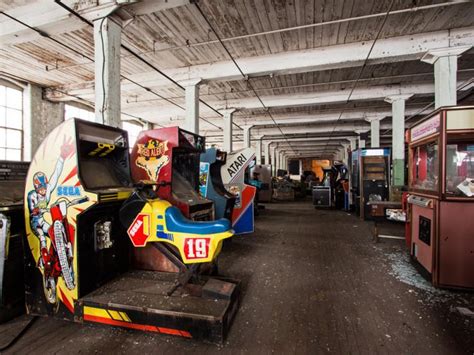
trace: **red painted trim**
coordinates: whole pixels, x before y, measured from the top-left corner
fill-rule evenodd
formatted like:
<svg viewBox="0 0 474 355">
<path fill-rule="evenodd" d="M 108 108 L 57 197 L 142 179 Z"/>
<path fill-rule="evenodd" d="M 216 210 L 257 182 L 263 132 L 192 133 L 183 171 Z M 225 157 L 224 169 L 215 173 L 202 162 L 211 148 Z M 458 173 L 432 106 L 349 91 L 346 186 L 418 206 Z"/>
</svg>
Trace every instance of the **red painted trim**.
<svg viewBox="0 0 474 355">
<path fill-rule="evenodd" d="M 76 175 L 77 175 L 77 169 L 78 169 L 76 165 L 71 171 L 65 178 L 62 182 L 61 184 L 63 184 Z"/>
<path fill-rule="evenodd" d="M 68 298 L 64 295 L 63 291 L 59 288 L 60 291 L 63 304 L 65 305 L 72 314 L 74 314 L 74 309 L 72 305 L 68 302 Z"/>
<path fill-rule="evenodd" d="M 172 329 L 170 328 L 158 327 L 150 325 L 146 325 L 131 323 L 100 317 L 88 315 L 84 315 L 84 320 L 86 321 L 105 324 L 133 329 L 147 331 L 184 337 L 188 338 L 192 338 L 191 334 L 187 331 Z"/>
</svg>

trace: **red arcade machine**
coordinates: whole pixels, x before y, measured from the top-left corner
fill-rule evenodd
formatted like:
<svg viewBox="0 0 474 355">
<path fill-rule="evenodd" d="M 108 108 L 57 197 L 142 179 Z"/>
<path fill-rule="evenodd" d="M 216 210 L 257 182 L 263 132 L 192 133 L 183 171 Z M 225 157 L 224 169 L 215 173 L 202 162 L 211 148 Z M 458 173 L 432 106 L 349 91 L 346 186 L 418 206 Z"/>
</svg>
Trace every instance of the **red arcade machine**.
<svg viewBox="0 0 474 355">
<path fill-rule="evenodd" d="M 474 288 L 474 136 L 474 106 L 467 107 L 447 107 L 438 109 L 408 130 L 409 150 L 409 178 L 408 215 L 407 222 L 410 226 L 411 238 L 410 252 L 422 274 L 429 277 L 434 285 L 438 287 Z"/>
<path fill-rule="evenodd" d="M 179 208 L 186 217 L 195 220 L 213 220 L 213 202 L 200 196 L 199 191 L 199 176 L 200 154 L 205 152 L 205 138 L 201 136 L 188 132 L 177 127 L 167 127 L 153 130 L 142 131 L 139 135 L 131 154 L 132 177 L 135 182 L 149 180 L 166 184 L 160 188 L 158 194 L 160 198 L 168 201 Z"/>
</svg>

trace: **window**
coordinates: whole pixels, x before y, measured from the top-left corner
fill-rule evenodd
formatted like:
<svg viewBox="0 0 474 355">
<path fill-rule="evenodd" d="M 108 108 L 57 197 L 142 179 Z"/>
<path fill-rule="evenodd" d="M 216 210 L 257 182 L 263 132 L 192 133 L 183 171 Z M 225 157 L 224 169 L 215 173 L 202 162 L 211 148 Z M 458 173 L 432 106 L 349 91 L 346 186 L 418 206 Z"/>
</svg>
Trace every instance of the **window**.
<svg viewBox="0 0 474 355">
<path fill-rule="evenodd" d="M 129 145 L 131 149 L 133 147 L 137 139 L 139 134 L 143 129 L 144 128 L 140 125 L 135 123 L 125 121 L 123 122 L 122 123 L 122 128 L 128 132 Z"/>
<path fill-rule="evenodd" d="M 92 122 L 95 121 L 95 114 L 93 110 L 91 108 L 90 110 L 71 105 L 66 104 L 65 107 L 65 120 L 72 118 L 77 118 Z"/>
<path fill-rule="evenodd" d="M 23 93 L 21 89 L 0 85 L 0 160 L 22 161 L 23 133 Z"/>
<path fill-rule="evenodd" d="M 461 197 L 474 197 L 474 137 L 470 137 L 470 139 L 461 139 L 461 140 L 452 138 L 448 135 L 446 154 L 446 193 L 450 195 Z"/>
<path fill-rule="evenodd" d="M 426 144 L 418 146 L 413 149 L 412 181 L 412 187 L 424 190 L 437 191 L 438 187 L 439 168 L 438 153 L 438 144 L 435 142 L 431 142 Z"/>
</svg>

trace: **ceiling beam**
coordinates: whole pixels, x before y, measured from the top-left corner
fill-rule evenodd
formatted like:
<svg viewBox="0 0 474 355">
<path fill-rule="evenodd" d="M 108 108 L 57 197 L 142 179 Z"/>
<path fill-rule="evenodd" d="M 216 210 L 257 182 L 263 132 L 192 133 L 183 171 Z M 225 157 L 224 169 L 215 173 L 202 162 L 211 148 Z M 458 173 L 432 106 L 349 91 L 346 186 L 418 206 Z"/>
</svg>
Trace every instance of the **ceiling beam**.
<svg viewBox="0 0 474 355">
<path fill-rule="evenodd" d="M 88 27 L 87 24 L 71 14 L 52 0 L 37 0 L 24 5 L 15 7 L 5 11 L 9 15 L 35 28 L 45 32 L 51 35 L 57 35 L 81 29 Z M 127 11 L 130 16 L 139 16 L 189 4 L 191 0 L 147 0 L 121 1 L 111 0 L 91 1 L 61 0 L 63 4 L 73 9 L 83 17 L 90 21 L 106 16 L 118 10 Z M 0 15 L 0 44 L 5 45 L 11 45 L 29 42 L 41 38 L 41 35 L 10 19 Z"/>
<path fill-rule="evenodd" d="M 236 59 L 239 65 L 247 76 L 254 77 L 269 75 L 283 75 L 361 66 L 364 62 L 370 47 L 370 42 L 365 41 L 346 44 L 321 47 L 305 50 L 284 52 L 270 55 L 242 58 Z M 420 59 L 426 52 L 432 49 L 470 45 L 474 42 L 474 27 L 462 28 L 381 39 L 378 40 L 372 51 L 368 65 Z M 191 78 L 199 78 L 203 81 L 223 81 L 239 80 L 243 78 L 231 60 L 185 67 L 164 69 L 163 72 L 177 81 L 187 80 Z M 155 71 L 141 73 L 132 75 L 129 78 L 149 88 L 161 88 L 171 85 L 169 81 Z M 85 96 L 90 95 L 93 88 L 93 80 L 79 84 L 63 85 L 59 89 L 73 95 Z M 133 92 L 137 88 L 130 82 L 122 82 L 122 91 Z"/>
<path fill-rule="evenodd" d="M 277 108 L 346 103 L 352 88 L 341 89 L 321 90 L 316 92 L 266 96 L 259 96 L 267 108 Z M 432 95 L 434 91 L 434 83 L 404 83 L 396 85 L 383 85 L 359 87 L 352 92 L 350 102 L 376 100 L 383 101 L 387 96 L 403 94 L 422 95 Z M 150 103 L 133 103 L 123 103 L 123 109 L 132 114 L 140 116 L 154 123 L 158 123 L 169 122 L 171 116 L 175 119 L 184 115 L 184 111 L 178 107 L 168 104 L 154 105 Z M 249 110 L 262 108 L 262 104 L 258 97 L 250 97 L 246 98 L 217 101 L 206 101 L 209 105 L 218 110 L 230 107 L 238 109 L 245 109 Z M 206 106 L 201 105 L 200 110 L 201 114 L 206 117 L 216 114 Z M 462 84 L 461 80 L 458 84 Z"/>
</svg>

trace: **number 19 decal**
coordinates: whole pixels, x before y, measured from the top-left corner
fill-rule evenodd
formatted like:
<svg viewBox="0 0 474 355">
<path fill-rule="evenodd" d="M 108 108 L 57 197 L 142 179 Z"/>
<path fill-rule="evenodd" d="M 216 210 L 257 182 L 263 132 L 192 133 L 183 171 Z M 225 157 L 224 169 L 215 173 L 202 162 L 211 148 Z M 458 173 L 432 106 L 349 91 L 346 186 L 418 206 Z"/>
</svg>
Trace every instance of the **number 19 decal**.
<svg viewBox="0 0 474 355">
<path fill-rule="evenodd" d="M 184 242 L 184 251 L 187 259 L 200 259 L 207 258 L 209 254 L 209 248 L 210 238 L 186 238 Z"/>
</svg>

